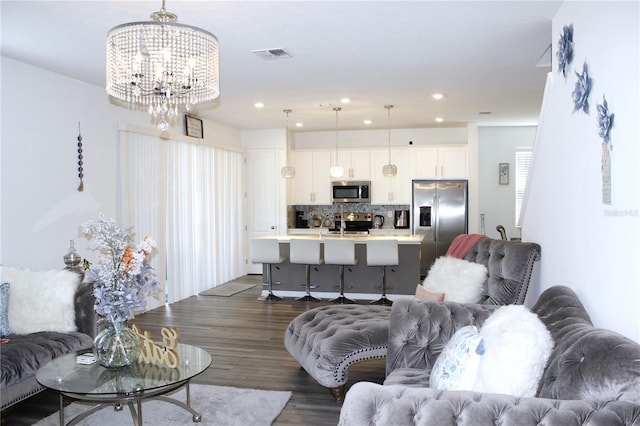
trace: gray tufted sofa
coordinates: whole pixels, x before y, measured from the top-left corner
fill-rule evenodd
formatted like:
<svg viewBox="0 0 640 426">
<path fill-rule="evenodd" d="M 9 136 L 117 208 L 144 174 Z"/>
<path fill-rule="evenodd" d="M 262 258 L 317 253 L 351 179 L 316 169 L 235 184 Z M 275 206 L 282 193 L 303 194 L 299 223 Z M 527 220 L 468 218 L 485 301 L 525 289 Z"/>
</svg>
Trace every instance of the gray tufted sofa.
<svg viewBox="0 0 640 426">
<path fill-rule="evenodd" d="M 1 371 L 0 394 L 2 418 L 6 419 L 13 405 L 45 389 L 35 380 L 35 374 L 39 367 L 56 357 L 69 353 L 93 348 L 93 340 L 97 331 L 97 319 L 94 307 L 93 286 L 89 284 L 79 284 L 75 297 L 74 303 L 76 318 L 77 332 L 62 333 L 49 331 L 21 335 L 13 334 L 9 336 L 9 342 L 1 345 L 0 350 L 0 367 Z"/>
<path fill-rule="evenodd" d="M 348 367 L 355 363 L 366 360 L 387 357 L 390 307 L 371 305 L 335 305 L 315 308 L 301 314 L 292 320 L 285 332 L 284 343 L 287 350 L 319 384 L 329 389 L 338 403 L 342 402 L 344 395 L 344 387 L 348 380 Z M 540 257 L 540 246 L 535 243 L 499 240 L 486 238 L 478 242 L 465 256 L 466 260 L 486 265 L 489 272 L 487 280 L 484 284 L 484 300 L 480 303 L 488 305 L 524 304 L 534 264 Z"/>
<path fill-rule="evenodd" d="M 497 307 L 492 306 L 406 301 L 395 303 L 390 318 L 389 348 L 387 359 L 387 378 L 383 385 L 366 382 L 354 384 L 347 394 L 341 412 L 339 425 L 519 425 L 597 426 L 640 425 L 640 345 L 614 332 L 593 327 L 588 315 L 575 293 L 567 287 L 557 286 L 545 291 L 532 309 L 551 332 L 555 345 L 538 387 L 537 398 L 523 398 L 499 394 L 486 394 L 468 391 L 444 391 L 427 388 L 429 373 L 437 357 L 451 336 L 462 326 L 473 324 L 479 327 Z"/>
</svg>

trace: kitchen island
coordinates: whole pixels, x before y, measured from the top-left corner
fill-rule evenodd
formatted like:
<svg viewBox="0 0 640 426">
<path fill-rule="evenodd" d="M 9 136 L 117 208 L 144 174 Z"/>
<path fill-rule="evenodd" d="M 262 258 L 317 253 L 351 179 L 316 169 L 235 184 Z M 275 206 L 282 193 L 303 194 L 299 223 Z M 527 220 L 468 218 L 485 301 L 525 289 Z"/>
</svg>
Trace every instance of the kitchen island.
<svg viewBox="0 0 640 426">
<path fill-rule="evenodd" d="M 420 261 L 422 235 L 358 235 L 320 234 L 316 235 L 279 235 L 264 237 L 279 239 L 281 254 L 286 260 L 280 264 L 274 264 L 272 270 L 273 290 L 277 295 L 285 297 L 298 297 L 305 294 L 306 278 L 306 266 L 301 264 L 290 264 L 289 259 L 290 247 L 289 243 L 291 239 L 312 239 L 320 241 L 322 253 L 324 248 L 323 241 L 329 239 L 349 239 L 355 242 L 357 265 L 345 265 L 345 295 L 352 299 L 375 300 L 380 297 L 382 286 L 382 267 L 367 267 L 366 242 L 370 240 L 393 239 L 398 240 L 399 265 L 387 267 L 387 295 L 393 299 L 393 295 L 413 295 L 420 278 Z M 311 294 L 322 299 L 331 299 L 339 296 L 340 280 L 340 265 L 311 265 Z M 263 276 L 266 277 L 266 265 L 263 265 Z M 266 296 L 266 283 L 262 291 Z"/>
</svg>

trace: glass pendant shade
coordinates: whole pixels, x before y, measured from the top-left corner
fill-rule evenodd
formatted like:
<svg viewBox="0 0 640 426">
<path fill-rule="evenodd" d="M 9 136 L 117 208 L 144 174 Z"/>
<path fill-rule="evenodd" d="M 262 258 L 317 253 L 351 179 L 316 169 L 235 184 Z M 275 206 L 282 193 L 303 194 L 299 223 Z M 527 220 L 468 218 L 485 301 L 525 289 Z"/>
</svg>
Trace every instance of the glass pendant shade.
<svg viewBox="0 0 640 426">
<path fill-rule="evenodd" d="M 394 164 L 385 164 L 382 171 L 384 176 L 387 177 L 392 177 L 397 175 L 397 166 Z"/>
<path fill-rule="evenodd" d="M 286 114 L 286 124 L 285 147 L 285 154 L 286 160 L 285 158 L 286 165 L 281 168 L 281 176 L 286 179 L 295 178 L 295 168 L 289 164 L 289 145 L 288 141 L 289 137 L 289 121 L 288 117 L 292 110 L 290 109 L 286 109 L 282 111 Z"/>
<path fill-rule="evenodd" d="M 390 111 L 392 107 L 393 109 L 393 105 L 385 105 L 384 107 L 388 112 L 388 148 L 389 152 L 388 163 L 383 166 L 382 172 L 385 177 L 393 177 L 397 175 L 397 166 L 391 162 L 391 142 Z"/>
<path fill-rule="evenodd" d="M 106 40 L 106 92 L 114 99 L 125 106 L 148 111 L 160 130 L 166 130 L 174 123 L 181 112 L 189 111 L 193 105 L 211 101 L 219 97 L 219 49 L 217 37 L 207 31 L 191 26 L 177 23 L 177 16 L 165 10 L 165 4 L 163 0 L 162 9 L 151 14 L 152 21 L 126 23 L 113 28 L 108 32 Z"/>
<path fill-rule="evenodd" d="M 290 178 L 294 178 L 295 176 L 295 169 L 292 165 L 287 165 L 281 168 L 281 176 L 288 179 Z"/>
</svg>

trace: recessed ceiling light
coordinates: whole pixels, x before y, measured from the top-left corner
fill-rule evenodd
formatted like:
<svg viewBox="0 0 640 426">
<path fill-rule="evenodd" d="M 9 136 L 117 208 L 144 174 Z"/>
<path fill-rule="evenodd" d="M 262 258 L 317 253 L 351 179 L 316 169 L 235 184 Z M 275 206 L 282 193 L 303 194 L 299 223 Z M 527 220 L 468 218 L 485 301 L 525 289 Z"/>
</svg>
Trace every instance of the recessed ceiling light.
<svg viewBox="0 0 640 426">
<path fill-rule="evenodd" d="M 260 102 L 256 102 L 255 104 L 254 102 L 254 106 L 257 108 L 262 108 L 264 107 L 264 103 Z"/>
<path fill-rule="evenodd" d="M 444 95 L 440 93 L 434 93 L 433 95 L 432 93 L 432 98 L 436 100 L 440 100 L 444 98 Z"/>
<path fill-rule="evenodd" d="M 367 120 L 363 120 L 363 123 L 366 125 L 370 125 L 372 124 L 372 120 L 366 119 Z"/>
<path fill-rule="evenodd" d="M 298 122 L 294 125 L 297 127 L 302 127 L 305 125 L 301 122 Z"/>
<path fill-rule="evenodd" d="M 341 103 L 346 104 L 350 103 L 351 99 L 346 97 L 340 99 Z"/>
<path fill-rule="evenodd" d="M 437 122 L 443 122 L 444 120 L 444 118 L 440 117 L 436 117 L 435 120 Z"/>
</svg>

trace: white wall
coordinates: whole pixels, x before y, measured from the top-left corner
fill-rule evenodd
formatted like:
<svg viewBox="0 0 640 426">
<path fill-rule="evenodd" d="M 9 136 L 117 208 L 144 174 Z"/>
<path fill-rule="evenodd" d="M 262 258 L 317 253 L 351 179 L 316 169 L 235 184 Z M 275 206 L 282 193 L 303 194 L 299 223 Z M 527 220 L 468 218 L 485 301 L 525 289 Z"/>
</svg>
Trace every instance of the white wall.
<svg viewBox="0 0 640 426">
<path fill-rule="evenodd" d="M 124 122 L 156 131 L 147 114 L 134 112 L 110 104 L 104 88 L 90 85 L 1 56 L 2 71 L 0 165 L 1 187 L 0 264 L 42 270 L 64 267 L 63 256 L 68 252 L 69 240 L 74 239 L 80 255 L 91 259 L 91 255 L 78 237 L 78 226 L 88 219 L 94 219 L 99 211 L 110 217 L 117 217 L 116 190 L 117 127 Z M 239 132 L 210 122 L 204 122 L 205 138 L 240 147 Z M 81 121 L 84 156 L 84 192 L 78 192 L 77 157 L 78 121 Z M 173 131 L 181 134 L 183 129 L 176 126 Z"/>
<path fill-rule="evenodd" d="M 639 120 L 640 30 L 638 2 L 565 2 L 553 20 L 553 44 L 554 50 L 564 25 L 574 24 L 574 57 L 566 79 L 558 72 L 555 55 L 536 139 L 523 225 L 523 238 L 541 243 L 542 248 L 539 281 L 533 291 L 538 293 L 543 289 L 560 284 L 569 286 L 577 292 L 596 326 L 615 330 L 640 342 L 640 227 Z M 613 205 L 603 205 L 601 193 L 601 140 L 597 132 L 597 117 L 596 104 L 601 103 L 605 94 L 611 112 L 615 113 L 614 126 L 611 133 Z M 588 62 L 593 80 L 593 86 L 590 97 L 590 115 L 573 111 L 572 94 L 576 80 L 575 71 L 581 71 L 584 61 Z"/>
<path fill-rule="evenodd" d="M 479 148 L 478 163 L 480 187 L 479 192 L 479 205 L 480 214 L 485 214 L 485 234 L 493 238 L 501 238 L 495 227 L 501 224 L 505 227 L 508 238 L 520 237 L 520 230 L 516 228 L 515 217 L 515 152 L 519 149 L 532 149 L 536 132 L 536 126 L 514 126 L 512 127 L 482 127 L 478 128 Z M 510 177 L 508 185 L 500 185 L 498 181 L 498 163 L 510 163 Z"/>
</svg>

